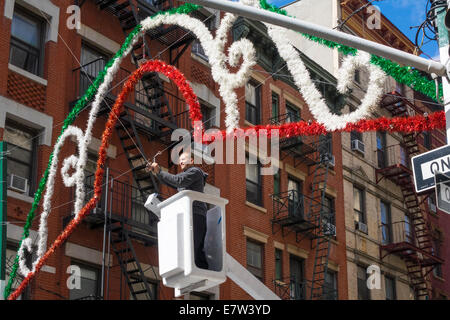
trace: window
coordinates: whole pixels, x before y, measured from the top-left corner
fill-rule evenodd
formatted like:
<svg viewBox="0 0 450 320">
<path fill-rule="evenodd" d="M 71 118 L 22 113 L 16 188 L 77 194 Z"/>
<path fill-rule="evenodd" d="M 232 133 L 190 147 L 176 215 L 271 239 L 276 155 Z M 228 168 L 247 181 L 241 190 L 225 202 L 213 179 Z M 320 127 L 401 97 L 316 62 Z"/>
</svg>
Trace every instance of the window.
<svg viewBox="0 0 450 320">
<path fill-rule="evenodd" d="M 366 223 L 365 211 L 364 198 L 364 191 L 358 187 L 354 187 L 353 189 L 354 201 L 354 218 L 356 222 L 359 222 Z"/>
<path fill-rule="evenodd" d="M 100 270 L 97 268 L 75 262 L 72 262 L 72 265 L 80 267 L 81 274 L 80 289 L 70 289 L 70 293 L 69 296 L 70 300 L 77 300 L 89 297 L 95 297 L 99 296 L 100 292 L 99 277 L 100 279 Z"/>
<path fill-rule="evenodd" d="M 280 189 L 281 179 L 280 170 L 278 170 L 276 174 L 274 176 L 274 181 L 273 194 L 275 195 L 279 195 L 280 193 Z"/>
<path fill-rule="evenodd" d="M 336 300 L 338 299 L 337 288 L 337 273 L 333 271 L 328 270 L 325 275 L 323 291 L 325 301 L 326 300 Z"/>
<path fill-rule="evenodd" d="M 333 153 L 332 148 L 332 137 L 331 133 L 327 133 L 326 135 L 320 135 L 319 138 L 319 151 L 322 162 L 323 161 L 331 160 L 332 154 Z"/>
<path fill-rule="evenodd" d="M 334 198 L 325 195 L 324 199 L 323 210 L 324 216 L 324 220 L 325 224 L 330 223 L 328 224 L 334 225 L 336 224 L 335 219 L 335 202 Z M 327 229 L 328 233 L 332 231 Z"/>
<path fill-rule="evenodd" d="M 282 250 L 278 249 L 275 249 L 275 279 L 277 280 L 281 280 L 283 279 L 282 262 Z"/>
<path fill-rule="evenodd" d="M 367 275 L 366 268 L 361 266 L 357 266 L 357 282 L 358 296 L 358 300 L 370 300 L 370 291 L 367 285 Z"/>
<path fill-rule="evenodd" d="M 263 244 L 258 243 L 252 241 L 248 239 L 247 242 L 247 269 L 256 277 L 263 282 L 264 275 L 263 264 Z"/>
<path fill-rule="evenodd" d="M 34 192 L 34 182 L 36 175 L 35 169 L 37 144 L 37 139 L 33 139 L 37 134 L 35 130 L 26 127 L 14 121 L 7 119 L 5 124 L 4 135 L 4 139 L 7 143 L 7 149 L 8 153 L 7 160 L 7 172 L 8 180 L 9 182 L 13 175 L 22 179 L 26 179 L 22 186 L 27 189 L 25 193 L 31 196 Z"/>
<path fill-rule="evenodd" d="M 80 64 L 81 62 L 80 76 L 79 95 L 82 95 L 90 86 L 98 75 L 104 68 L 108 59 L 107 55 L 94 47 L 83 42 L 82 44 L 81 51 Z"/>
<path fill-rule="evenodd" d="M 257 205 L 262 205 L 262 191 L 261 170 L 261 165 L 259 161 L 255 164 L 250 164 L 248 155 L 247 154 L 246 161 L 246 200 Z"/>
<path fill-rule="evenodd" d="M 382 244 L 384 244 L 385 245 L 391 243 L 391 222 L 390 205 L 383 201 L 380 201 L 381 219 L 381 224 Z"/>
<path fill-rule="evenodd" d="M 386 133 L 384 132 L 378 132 L 376 133 L 377 151 L 377 157 L 378 167 L 380 168 L 384 168 L 387 166 L 386 155 Z"/>
<path fill-rule="evenodd" d="M 286 101 L 286 117 L 285 122 L 288 123 L 292 123 L 300 121 L 301 119 L 300 109 Z M 298 137 L 293 137 L 289 138 L 289 143 L 291 149 L 292 147 L 292 150 L 296 150 L 298 152 L 302 152 L 302 137 L 300 136 L 296 136 Z"/>
<path fill-rule="evenodd" d="M 405 220 L 404 233 L 404 237 L 405 237 L 404 241 L 411 243 L 414 243 L 413 232 L 412 234 L 410 219 L 408 215 L 406 213 L 405 216 Z"/>
<path fill-rule="evenodd" d="M 306 288 L 304 278 L 304 260 L 294 255 L 290 255 L 290 291 L 291 299 L 296 300 L 302 300 L 306 298 Z"/>
<path fill-rule="evenodd" d="M 260 124 L 261 120 L 260 121 L 261 114 L 260 116 L 261 104 L 261 92 L 260 94 L 261 89 L 260 84 L 256 83 L 252 81 L 248 81 L 245 88 L 246 112 L 246 120 L 252 124 Z"/>
<path fill-rule="evenodd" d="M 86 195 L 84 201 L 84 206 L 90 199 L 94 193 L 94 188 L 95 174 L 97 167 L 98 154 L 90 151 L 88 151 L 86 164 L 84 170 L 85 176 L 84 180 L 85 188 Z M 97 208 L 101 208 L 105 201 L 99 201 L 96 206 Z M 102 200 L 105 196 L 105 188 L 102 188 Z M 75 187 L 74 189 L 74 198 L 75 196 Z"/>
<path fill-rule="evenodd" d="M 431 133 L 428 131 L 424 131 L 423 134 L 424 143 L 424 147 L 430 150 L 431 148 L 432 150 L 432 140 Z"/>
<path fill-rule="evenodd" d="M 286 109 L 287 117 L 286 122 L 287 122 L 291 123 L 300 121 L 301 118 L 300 113 L 300 109 L 299 109 L 288 102 L 286 102 Z"/>
<path fill-rule="evenodd" d="M 205 130 L 209 129 L 215 124 L 214 109 L 206 105 L 202 104 L 201 103 L 202 122 L 203 120 L 204 128 Z"/>
<path fill-rule="evenodd" d="M 277 123 L 278 122 L 279 114 L 279 95 L 275 93 L 272 93 L 272 121 L 273 123 Z"/>
<path fill-rule="evenodd" d="M 351 140 L 352 141 L 356 140 L 360 141 L 364 141 L 363 140 L 362 132 L 353 131 L 352 130 L 350 134 Z"/>
<path fill-rule="evenodd" d="M 11 28 L 10 56 L 9 59 L 10 63 L 18 67 L 36 75 L 42 74 L 42 52 L 43 44 L 44 24 L 42 20 L 35 17 L 34 15 L 28 14 L 19 9 L 14 12 Z"/>
<path fill-rule="evenodd" d="M 6 258 L 5 263 L 6 271 L 5 269 L 6 274 L 5 283 L 6 285 L 9 281 L 9 277 L 13 267 L 15 258 L 17 254 L 18 249 L 18 245 L 13 245 L 8 243 L 6 249 Z M 19 286 L 23 279 L 23 277 L 21 274 L 17 273 L 16 277 L 13 282 L 11 288 L 11 292 L 14 292 Z M 18 300 L 24 300 L 28 299 L 29 295 L 29 288 L 27 288 L 24 292 L 19 298 Z M 27 265 L 30 269 L 31 267 L 31 259 L 27 261 Z M 29 254 L 27 258 L 32 258 Z M 3 295 L 3 292 L 0 293 Z"/>
<path fill-rule="evenodd" d="M 216 14 L 214 13 L 209 12 L 205 14 L 199 11 L 195 11 L 192 15 L 193 17 L 198 19 L 203 22 L 210 32 L 211 31 L 215 29 Z M 209 60 L 199 40 L 195 39 L 192 45 L 192 47 L 191 52 L 197 56 L 198 56 L 207 61 Z"/>
<path fill-rule="evenodd" d="M 386 300 L 396 300 L 396 290 L 395 279 L 391 277 L 387 276 L 385 276 L 385 286 L 386 296 Z"/>
<path fill-rule="evenodd" d="M 436 257 L 440 257 L 441 252 L 441 243 L 439 239 L 433 239 L 433 253 Z M 443 277 L 442 270 L 442 265 L 440 264 L 436 264 L 433 269 L 433 272 L 436 277 L 440 277 L 441 278 Z"/>
<path fill-rule="evenodd" d="M 435 192 L 434 192 L 430 194 L 428 198 L 428 207 L 431 212 L 436 213 L 436 197 Z"/>
<path fill-rule="evenodd" d="M 405 167 L 409 168 L 409 164 L 407 151 L 406 151 L 405 147 L 401 146 L 400 147 L 400 164 L 401 164 Z"/>
<path fill-rule="evenodd" d="M 289 177 L 288 180 L 288 194 L 289 192 L 288 208 L 289 216 L 303 217 L 304 212 L 303 205 L 302 182 L 293 178 Z"/>
</svg>

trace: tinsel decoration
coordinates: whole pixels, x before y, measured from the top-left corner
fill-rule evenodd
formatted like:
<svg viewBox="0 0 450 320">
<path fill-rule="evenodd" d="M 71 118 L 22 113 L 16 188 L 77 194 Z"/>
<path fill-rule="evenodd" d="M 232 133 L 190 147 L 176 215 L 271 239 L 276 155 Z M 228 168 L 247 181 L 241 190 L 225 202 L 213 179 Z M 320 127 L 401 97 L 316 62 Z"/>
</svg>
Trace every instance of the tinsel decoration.
<svg viewBox="0 0 450 320">
<path fill-rule="evenodd" d="M 124 104 L 130 93 L 134 90 L 135 86 L 145 73 L 152 72 L 162 73 L 172 80 L 181 92 L 186 102 L 189 106 L 189 113 L 193 126 L 202 120 L 201 108 L 196 96 L 183 74 L 174 67 L 158 60 L 153 60 L 145 63 L 137 70 L 132 74 L 125 84 L 114 105 L 110 112 L 104 131 L 102 135 L 101 144 L 98 154 L 97 169 L 95 173 L 94 190 L 94 194 L 88 202 L 77 214 L 53 243 L 49 249 L 36 262 L 32 271 L 30 270 L 20 285 L 8 298 L 8 300 L 13 300 L 17 299 L 29 283 L 39 271 L 47 260 L 55 251 L 59 247 L 63 244 L 81 222 L 86 215 L 95 207 L 101 196 L 104 171 L 104 165 L 106 160 L 110 139 Z M 24 248 L 31 249 L 31 239 L 28 237 L 19 251 L 23 255 Z M 69 156 L 67 163 L 72 162 L 73 158 Z M 196 129 L 202 132 L 202 128 L 197 126 Z M 41 226 L 43 222 L 41 218 Z"/>
<path fill-rule="evenodd" d="M 85 108 L 87 104 L 95 95 L 99 87 L 104 81 L 106 75 L 111 67 L 118 59 L 122 59 L 126 51 L 130 50 L 132 42 L 136 40 L 137 36 L 141 33 L 142 26 L 138 25 L 130 32 L 120 49 L 110 61 L 105 66 L 104 70 L 99 73 L 91 86 L 87 90 L 85 94 L 80 98 L 68 116 L 64 121 L 61 131 L 61 133 L 57 140 L 57 143 L 65 131 L 75 120 L 79 113 Z M 53 161 L 54 154 L 52 152 L 49 158 L 48 165 L 40 181 L 37 189 L 35 193 L 31 209 L 28 213 L 19 247 L 21 247 L 23 240 L 29 237 L 29 231 L 35 217 L 35 213 L 38 207 L 42 197 L 42 194 L 45 188 Z M 197 10 L 202 7 L 200 6 L 187 3 L 176 8 L 173 8 L 167 11 L 160 11 L 149 19 L 166 14 L 187 14 Z M 7 299 L 11 291 L 12 285 L 16 277 L 19 264 L 19 254 L 17 254 L 15 258 L 7 285 L 4 292 L 4 298 Z"/>
<path fill-rule="evenodd" d="M 344 128 L 332 131 L 327 130 L 325 126 L 315 121 L 302 121 L 294 123 L 287 123 L 279 126 L 273 125 L 258 125 L 237 130 L 230 134 L 224 130 L 210 129 L 203 134 L 203 143 L 208 144 L 214 141 L 219 137 L 223 139 L 229 139 L 238 138 L 251 135 L 260 135 L 260 133 L 269 138 L 271 137 L 271 132 L 275 132 L 279 138 L 288 138 L 300 136 L 305 136 L 324 135 L 330 132 L 350 132 L 354 131 L 361 132 L 379 131 L 409 133 L 428 131 L 446 128 L 445 112 L 442 111 L 433 113 L 424 116 L 420 115 L 409 117 L 402 117 L 390 118 L 382 117 L 375 119 L 364 119 L 357 122 L 347 124 Z"/>
<path fill-rule="evenodd" d="M 436 95 L 436 86 L 435 82 L 421 75 L 419 71 L 407 66 L 401 66 L 398 64 L 382 57 L 374 55 L 371 55 L 371 63 L 380 67 L 381 69 L 398 82 L 406 85 L 418 92 L 422 93 L 437 102 Z M 299 33 L 304 37 L 319 44 L 326 46 L 332 49 L 336 49 L 345 55 L 355 55 L 358 51 L 357 49 L 331 41 L 318 37 L 303 33 Z M 268 4 L 266 0 L 260 0 L 260 5 L 263 9 L 283 15 L 288 16 L 287 11 L 280 9 L 274 5 Z M 443 94 L 442 83 L 439 86 L 439 98 L 442 98 Z"/>
</svg>

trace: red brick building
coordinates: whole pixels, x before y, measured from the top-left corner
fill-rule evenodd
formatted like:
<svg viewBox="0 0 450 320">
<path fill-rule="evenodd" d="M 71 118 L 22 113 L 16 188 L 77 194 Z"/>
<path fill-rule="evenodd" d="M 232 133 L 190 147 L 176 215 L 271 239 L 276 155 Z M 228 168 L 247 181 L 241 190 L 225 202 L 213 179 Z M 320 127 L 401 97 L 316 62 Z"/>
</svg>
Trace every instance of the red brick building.
<svg viewBox="0 0 450 320">
<path fill-rule="evenodd" d="M 67 27 L 72 15 L 66 11 L 75 1 L 54 1 L 9 0 L 0 2 L 0 80 L 0 139 L 9 143 L 8 172 L 11 186 L 8 191 L 8 266 L 10 270 L 33 197 L 65 118 L 108 60 L 118 51 L 126 36 L 142 18 L 177 4 L 169 0 L 155 6 L 152 1 L 76 1 L 81 7 L 81 25 L 79 30 Z M 209 174 L 205 191 L 228 199 L 226 222 L 227 252 L 284 299 L 348 299 L 345 227 L 341 134 L 337 133 L 329 136 L 281 140 L 280 175 L 260 175 L 260 165 L 233 165 L 217 164 L 203 167 Z M 128 100 L 108 150 L 108 187 L 104 188 L 101 201 L 64 244 L 54 253 L 29 287 L 23 298 L 36 299 L 73 299 L 102 297 L 106 299 L 174 299 L 173 289 L 164 287 L 158 273 L 156 219 L 143 208 L 146 195 L 156 191 L 166 197 L 174 192 L 155 183 L 143 169 L 144 156 L 149 160 L 160 150 L 165 151 L 157 159 L 163 168 L 175 173 L 177 169 L 170 161 L 170 133 L 177 128 L 189 128 L 188 110 L 177 87 L 163 76 L 148 74 L 136 87 L 136 94 Z M 193 35 L 178 27 L 166 26 L 151 32 L 135 46 L 131 58 L 125 58 L 102 107 L 93 131 L 94 138 L 90 146 L 86 180 L 87 192 L 91 191 L 97 153 L 107 114 L 127 77 L 135 70 L 142 58 L 158 58 L 176 66 L 184 73 L 201 101 L 203 114 L 212 127 L 224 129 L 224 108 L 206 56 Z M 229 35 L 230 41 L 246 37 L 256 45 L 258 63 L 247 86 L 238 90 L 241 126 L 313 119 L 261 23 L 239 18 Z M 74 190 L 65 187 L 58 172 L 52 202 L 53 208 L 48 221 L 48 247 L 73 217 Z M 334 77 L 306 56 L 302 56 L 332 108 L 340 108 L 341 100 L 334 87 L 323 83 L 337 83 Z M 185 299 L 250 299 L 249 295 L 228 279 L 223 285 L 208 292 L 187 294 Z M 208 9 L 191 14 L 206 22 L 212 31 L 219 25 L 218 14 Z M 81 267 L 82 289 L 69 289 L 71 270 L 69 266 Z M 70 138 L 64 145 L 59 158 L 63 159 L 77 152 L 76 145 Z M 89 112 L 88 108 L 81 111 L 74 124 L 84 130 Z M 36 217 L 30 236 L 35 240 L 39 222 Z"/>
</svg>

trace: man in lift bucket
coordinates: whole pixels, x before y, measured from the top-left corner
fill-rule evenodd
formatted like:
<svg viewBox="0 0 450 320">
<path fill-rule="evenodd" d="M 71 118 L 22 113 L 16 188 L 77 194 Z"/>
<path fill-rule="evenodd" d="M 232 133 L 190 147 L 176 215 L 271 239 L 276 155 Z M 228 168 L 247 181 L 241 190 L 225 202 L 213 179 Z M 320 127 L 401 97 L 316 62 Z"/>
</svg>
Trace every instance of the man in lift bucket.
<svg viewBox="0 0 450 320">
<path fill-rule="evenodd" d="M 190 152 L 186 151 L 181 154 L 179 164 L 182 171 L 181 173 L 175 175 L 162 171 L 158 163 L 154 162 L 147 165 L 146 170 L 153 172 L 161 182 L 172 188 L 178 189 L 176 191 L 190 190 L 200 192 L 204 192 L 204 188 L 208 174 L 201 169 L 194 166 Z M 208 265 L 204 250 L 204 241 L 206 233 L 206 220 L 207 206 L 204 202 L 194 201 L 193 204 L 193 217 L 194 239 L 194 249 L 195 263 L 199 268 L 208 269 Z"/>
</svg>

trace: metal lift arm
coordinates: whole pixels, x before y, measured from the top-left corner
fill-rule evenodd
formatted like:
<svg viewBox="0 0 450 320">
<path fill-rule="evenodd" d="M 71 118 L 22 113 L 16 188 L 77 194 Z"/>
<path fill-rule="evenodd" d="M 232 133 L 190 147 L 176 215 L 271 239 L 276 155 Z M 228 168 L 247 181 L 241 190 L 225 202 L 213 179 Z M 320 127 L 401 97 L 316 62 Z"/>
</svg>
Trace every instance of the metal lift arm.
<svg viewBox="0 0 450 320">
<path fill-rule="evenodd" d="M 232 256 L 227 253 L 226 256 L 226 273 L 228 277 L 232 280 L 256 300 L 280 300 L 282 299 L 267 287 L 251 273 L 236 260 Z"/>
</svg>

